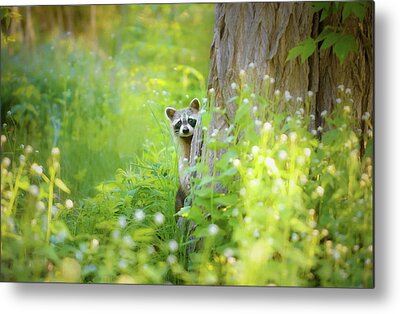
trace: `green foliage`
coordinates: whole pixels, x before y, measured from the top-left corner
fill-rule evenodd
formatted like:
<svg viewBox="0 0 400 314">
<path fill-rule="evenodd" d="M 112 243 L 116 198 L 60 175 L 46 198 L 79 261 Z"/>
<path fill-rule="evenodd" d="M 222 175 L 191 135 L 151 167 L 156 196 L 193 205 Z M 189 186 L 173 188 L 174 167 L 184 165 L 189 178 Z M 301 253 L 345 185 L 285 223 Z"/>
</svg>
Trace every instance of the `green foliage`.
<svg viewBox="0 0 400 314">
<path fill-rule="evenodd" d="M 199 270 L 198 283 L 208 284 L 347 287 L 372 287 L 372 160 L 368 154 L 360 155 L 360 144 L 365 147 L 372 145 L 372 138 L 359 132 L 357 123 L 351 112 L 350 90 L 339 89 L 336 108 L 329 117 L 323 113 L 324 131 L 309 130 L 313 122 L 313 115 L 309 111 L 310 96 L 294 99 L 287 91 L 284 97 L 276 96 L 268 100 L 255 94 L 248 84 L 242 84 L 235 101 L 238 107 L 234 121 L 224 131 L 207 130 L 205 134 L 205 144 L 212 151 L 225 150 L 221 157 L 215 160 L 215 171 L 211 174 L 202 165 L 194 170 L 202 174 L 201 179 L 196 179 L 193 186 L 193 205 L 183 212 L 198 225 L 194 235 L 204 238 L 204 251 L 197 252 L 193 260 L 195 269 Z M 211 113 L 218 116 L 225 113 L 211 106 Z M 272 86 L 268 79 L 265 84 L 267 95 Z M 204 252 L 211 255 L 204 267 Z M 373 127 L 368 119 L 368 128 Z M 321 142 L 316 138 L 321 134 Z"/>
<path fill-rule="evenodd" d="M 307 39 L 301 42 L 295 47 L 290 50 L 287 58 L 286 61 L 289 61 L 294 59 L 299 56 L 301 56 L 301 58 L 302 62 L 306 61 L 314 52 L 316 48 L 316 42 L 311 38 L 307 38 Z"/>
<path fill-rule="evenodd" d="M 315 39 L 310 37 L 302 41 L 289 51 L 286 61 L 290 61 L 300 56 L 303 63 L 316 51 L 319 44 L 320 45 L 319 49 L 322 51 L 331 47 L 333 47 L 333 52 L 337 57 L 342 65 L 346 58 L 351 52 L 357 53 L 359 49 L 358 43 L 357 42 L 353 35 L 346 32 L 345 24 L 346 20 L 349 16 L 353 15 L 361 22 L 364 20 L 366 12 L 370 4 L 366 1 L 363 2 L 313 2 L 311 5 L 315 13 L 316 12 L 320 12 L 320 22 L 322 22 L 332 15 L 336 15 L 341 16 L 341 23 L 338 25 L 325 25 L 321 33 Z"/>
</svg>

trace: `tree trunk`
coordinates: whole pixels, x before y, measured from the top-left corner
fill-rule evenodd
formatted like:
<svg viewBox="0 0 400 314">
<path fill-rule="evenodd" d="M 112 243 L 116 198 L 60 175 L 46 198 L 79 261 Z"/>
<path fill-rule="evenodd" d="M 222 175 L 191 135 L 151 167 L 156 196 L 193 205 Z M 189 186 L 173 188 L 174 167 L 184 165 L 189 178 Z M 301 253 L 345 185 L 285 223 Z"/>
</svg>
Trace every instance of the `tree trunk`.
<svg viewBox="0 0 400 314">
<path fill-rule="evenodd" d="M 267 74 L 275 79 L 275 88 L 282 92 L 287 90 L 295 97 L 304 97 L 309 90 L 314 92 L 311 108 L 317 118 L 315 127 L 320 125 L 320 113 L 324 110 L 330 111 L 335 102 L 338 85 L 343 85 L 352 89 L 356 116 L 360 119 L 363 112 L 372 110 L 372 77 L 373 73 L 372 38 L 372 9 L 368 10 L 366 17 L 362 23 L 350 15 L 344 25 L 345 29 L 353 34 L 359 44 L 360 52 L 350 54 L 341 66 L 331 47 L 321 53 L 317 50 L 306 62 L 302 63 L 300 57 L 285 63 L 289 50 L 308 37 L 316 37 L 325 24 L 334 25 L 340 22 L 340 16 L 331 16 L 321 24 L 319 14 L 314 12 L 308 2 L 296 3 L 225 3 L 216 5 L 216 18 L 213 41 L 211 46 L 210 65 L 208 88 L 213 88 L 215 92 L 215 101 L 213 105 L 226 109 L 226 117 L 214 115 L 209 128 L 223 130 L 234 118 L 236 105 L 226 103 L 235 95 L 230 84 L 239 82 L 240 70 L 245 70 L 247 78 L 255 88 L 256 92 L 262 95 L 263 76 Z M 203 161 L 212 169 L 214 162 L 223 152 L 213 152 L 202 148 L 202 135 L 201 128 L 197 128 L 192 143 L 191 164 L 195 163 L 195 156 L 201 156 Z M 254 63 L 254 67 L 249 67 L 249 63 Z"/>
<path fill-rule="evenodd" d="M 34 32 L 32 16 L 31 7 L 27 6 L 25 10 L 26 17 L 25 26 L 25 43 L 28 48 L 29 52 L 33 47 L 35 42 L 35 32 Z"/>
</svg>

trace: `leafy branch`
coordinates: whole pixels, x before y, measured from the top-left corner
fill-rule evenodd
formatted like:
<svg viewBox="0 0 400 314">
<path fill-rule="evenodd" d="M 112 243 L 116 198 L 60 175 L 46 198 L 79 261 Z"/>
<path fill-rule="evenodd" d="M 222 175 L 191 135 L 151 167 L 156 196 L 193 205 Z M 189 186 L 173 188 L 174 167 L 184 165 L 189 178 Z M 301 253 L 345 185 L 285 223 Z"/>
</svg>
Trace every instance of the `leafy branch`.
<svg viewBox="0 0 400 314">
<path fill-rule="evenodd" d="M 356 40 L 352 34 L 345 32 L 343 25 L 348 18 L 353 14 L 361 23 L 364 19 L 370 2 L 316 2 L 312 4 L 313 12 L 320 12 L 320 22 L 324 21 L 325 19 L 333 14 L 341 14 L 341 25 L 335 28 L 331 25 L 327 25 L 319 35 L 315 39 L 310 37 L 307 38 L 299 43 L 289 51 L 286 62 L 293 60 L 300 56 L 301 58 L 301 62 L 305 62 L 316 50 L 318 46 L 321 51 L 332 47 L 334 53 L 342 64 L 348 55 L 352 52 L 356 53 L 359 49 L 359 46 Z"/>
</svg>

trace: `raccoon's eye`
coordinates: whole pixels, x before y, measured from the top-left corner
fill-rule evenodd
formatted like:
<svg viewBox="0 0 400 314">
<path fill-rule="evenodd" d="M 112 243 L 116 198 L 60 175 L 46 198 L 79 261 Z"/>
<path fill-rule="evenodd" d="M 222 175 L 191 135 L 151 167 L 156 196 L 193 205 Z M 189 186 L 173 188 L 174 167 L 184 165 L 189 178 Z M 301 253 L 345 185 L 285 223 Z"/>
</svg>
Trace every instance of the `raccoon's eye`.
<svg viewBox="0 0 400 314">
<path fill-rule="evenodd" d="M 192 118 L 189 118 L 188 121 L 189 124 L 194 128 L 196 124 L 196 120 Z"/>
<path fill-rule="evenodd" d="M 181 127 L 182 123 L 183 122 L 179 121 L 175 124 L 175 129 L 179 129 Z"/>
</svg>

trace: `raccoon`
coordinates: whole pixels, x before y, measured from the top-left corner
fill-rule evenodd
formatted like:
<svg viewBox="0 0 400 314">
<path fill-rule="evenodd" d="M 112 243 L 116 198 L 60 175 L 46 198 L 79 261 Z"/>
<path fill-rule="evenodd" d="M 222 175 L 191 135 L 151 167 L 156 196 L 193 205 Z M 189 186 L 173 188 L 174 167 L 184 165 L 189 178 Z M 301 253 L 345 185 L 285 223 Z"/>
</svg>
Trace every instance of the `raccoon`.
<svg viewBox="0 0 400 314">
<path fill-rule="evenodd" d="M 195 98 L 190 102 L 189 107 L 178 110 L 169 106 L 165 110 L 166 116 L 170 121 L 175 137 L 178 141 L 180 147 L 179 166 L 179 171 L 180 185 L 176 197 L 175 210 L 178 211 L 183 207 L 185 199 L 189 193 L 189 178 L 185 172 L 190 158 L 191 144 L 194 131 L 197 123 L 200 104 L 199 99 Z"/>
</svg>

